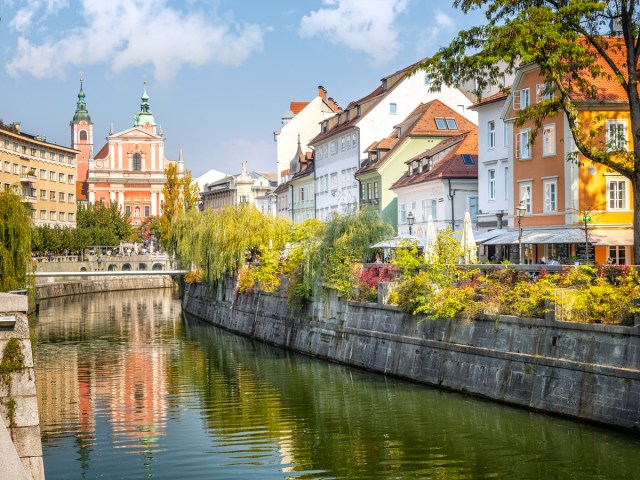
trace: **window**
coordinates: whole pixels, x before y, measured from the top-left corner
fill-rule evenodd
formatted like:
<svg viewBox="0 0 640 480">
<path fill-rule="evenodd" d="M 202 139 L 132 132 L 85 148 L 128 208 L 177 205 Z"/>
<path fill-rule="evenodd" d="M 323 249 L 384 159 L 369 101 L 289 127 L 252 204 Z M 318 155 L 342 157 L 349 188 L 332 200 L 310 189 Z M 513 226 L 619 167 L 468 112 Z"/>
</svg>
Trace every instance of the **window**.
<svg viewBox="0 0 640 480">
<path fill-rule="evenodd" d="M 47 171 L 42 169 L 40 171 L 40 179 L 42 180 L 46 180 L 47 176 Z"/>
<path fill-rule="evenodd" d="M 69 203 L 73 203 L 74 201 L 74 194 L 71 194 L 71 193 L 67 195 L 68 201 Z"/>
<path fill-rule="evenodd" d="M 503 129 L 503 144 L 506 148 L 509 144 L 509 131 L 508 127 L 506 123 L 502 123 Z"/>
<path fill-rule="evenodd" d="M 543 156 L 551 156 L 556 154 L 555 126 L 556 125 L 547 125 L 543 127 L 542 137 L 543 141 Z"/>
<path fill-rule="evenodd" d="M 352 140 L 352 147 L 354 147 L 355 148 L 357 144 L 357 138 L 355 133 L 353 133 L 351 138 Z"/>
<path fill-rule="evenodd" d="M 59 215 L 59 220 L 61 221 L 65 221 L 65 212 L 59 212 L 58 217 Z"/>
<path fill-rule="evenodd" d="M 68 182 L 69 184 L 73 184 L 74 182 L 74 175 L 68 175 Z"/>
<path fill-rule="evenodd" d="M 15 174 L 19 174 L 19 165 L 15 163 L 13 165 L 13 173 Z"/>
<path fill-rule="evenodd" d="M 126 217 L 130 217 L 131 215 L 131 206 L 129 205 L 125 205 L 125 215 Z"/>
<path fill-rule="evenodd" d="M 55 154 L 54 152 L 50 152 L 49 157 L 49 158 L 51 161 L 55 161 Z"/>
<path fill-rule="evenodd" d="M 407 205 L 405 204 L 401 204 L 400 206 L 399 219 L 400 223 L 406 223 L 407 219 Z"/>
<path fill-rule="evenodd" d="M 392 114 L 397 114 L 397 104 L 395 103 L 390 103 L 389 106 L 389 113 Z"/>
<path fill-rule="evenodd" d="M 379 197 L 379 192 L 378 183 L 379 182 L 375 181 L 373 183 L 373 197 L 374 199 L 378 199 Z"/>
<path fill-rule="evenodd" d="M 6 173 L 10 173 L 11 171 L 11 163 L 6 161 L 4 163 L 4 170 Z"/>
<path fill-rule="evenodd" d="M 372 195 L 372 184 L 371 182 L 367 182 L 367 195 L 366 199 L 369 200 L 370 200 L 373 198 Z"/>
<path fill-rule="evenodd" d="M 422 221 L 428 221 L 428 217 L 431 216 L 432 220 L 436 220 L 437 202 L 435 199 L 427 199 L 422 201 Z"/>
<path fill-rule="evenodd" d="M 611 259 L 613 264 L 622 265 L 626 264 L 626 257 L 627 259 L 626 250 L 626 246 L 609 246 L 609 253 L 608 257 Z"/>
<path fill-rule="evenodd" d="M 458 128 L 457 125 L 456 120 L 453 118 L 446 118 L 446 122 L 447 126 L 448 129 L 455 130 Z"/>
<path fill-rule="evenodd" d="M 149 217 L 150 215 L 150 207 L 149 205 L 145 205 L 144 208 L 144 213 L 145 217 Z"/>
<path fill-rule="evenodd" d="M 140 171 L 141 169 L 141 158 L 140 154 L 136 153 L 133 156 L 133 170 L 136 171 Z"/>
<path fill-rule="evenodd" d="M 554 86 L 553 82 L 544 82 L 546 83 L 536 85 L 536 103 L 540 103 L 543 101 L 550 100 L 554 98 Z"/>
<path fill-rule="evenodd" d="M 495 200 L 496 192 L 496 174 L 495 169 L 489 169 L 488 172 L 488 198 L 490 201 Z"/>
<path fill-rule="evenodd" d="M 82 141 L 87 141 L 88 137 L 87 131 L 85 130 L 81 130 L 79 133 L 79 140 Z"/>
<path fill-rule="evenodd" d="M 530 106 L 530 92 L 529 88 L 525 88 L 520 90 L 519 98 L 520 102 L 520 108 L 518 109 L 525 109 Z"/>
<path fill-rule="evenodd" d="M 607 179 L 607 206 L 608 210 L 621 210 L 626 209 L 627 202 L 626 195 L 626 180 L 618 178 Z"/>
<path fill-rule="evenodd" d="M 526 213 L 530 214 L 532 211 L 531 204 L 532 206 L 532 184 L 530 180 L 525 182 L 519 182 L 519 188 L 520 192 L 519 201 L 523 202 L 523 203 L 526 208 Z"/>
<path fill-rule="evenodd" d="M 331 189 L 332 191 L 336 191 L 338 187 L 338 183 L 337 172 L 336 173 L 332 173 L 330 178 L 332 179 L 330 181 L 331 185 Z"/>
<path fill-rule="evenodd" d="M 341 140 L 341 151 L 345 151 L 346 147 L 346 141 L 344 136 Z"/>
<path fill-rule="evenodd" d="M 476 196 L 469 196 L 468 199 L 468 209 L 472 221 L 477 221 L 478 209 L 478 197 Z"/>
<path fill-rule="evenodd" d="M 47 216 L 47 214 L 46 210 L 40 210 L 40 220 L 46 220 Z"/>
<path fill-rule="evenodd" d="M 75 157 L 73 156 L 68 156 L 68 163 L 69 165 L 73 165 L 75 162 Z M 61 157 L 61 161 L 63 162 L 64 160 L 62 156 Z"/>
<path fill-rule="evenodd" d="M 49 214 L 49 220 L 54 221 L 56 220 L 56 212 L 54 211 L 50 211 Z"/>
<path fill-rule="evenodd" d="M 135 218 L 139 218 L 140 216 L 141 210 L 139 206 L 135 206 L 134 212 L 134 216 Z"/>
<path fill-rule="evenodd" d="M 436 125 L 437 129 L 442 130 L 447 129 L 446 123 L 444 118 L 440 117 L 436 117 L 435 120 Z"/>
<path fill-rule="evenodd" d="M 65 193 L 63 192 L 59 192 L 59 196 L 58 199 L 60 202 L 64 202 L 65 200 Z"/>
<path fill-rule="evenodd" d="M 607 133 L 606 134 L 606 145 L 608 150 L 613 151 L 628 151 L 627 129 L 628 131 L 627 120 L 622 119 L 608 119 L 606 122 Z"/>
<path fill-rule="evenodd" d="M 509 169 L 508 167 L 504 167 L 504 198 L 505 200 L 509 198 Z"/>
<path fill-rule="evenodd" d="M 305 191 L 304 187 L 300 187 L 299 192 L 299 199 L 301 202 L 305 201 Z"/>
<path fill-rule="evenodd" d="M 544 201 L 544 212 L 547 213 L 557 212 L 557 179 L 543 181 Z"/>
<path fill-rule="evenodd" d="M 526 129 L 521 131 L 517 134 L 516 141 L 516 158 L 521 159 L 531 159 L 530 133 L 530 129 Z"/>
<path fill-rule="evenodd" d="M 50 171 L 49 174 L 49 180 L 55 182 L 56 180 L 56 172 L 52 171 Z"/>
<path fill-rule="evenodd" d="M 66 179 L 66 177 L 64 173 L 59 173 L 59 177 L 58 179 L 60 183 L 64 183 Z"/>
<path fill-rule="evenodd" d="M 42 200 L 46 200 L 47 196 L 47 191 L 43 189 L 41 189 L 40 192 L 40 199 Z"/>
<path fill-rule="evenodd" d="M 45 159 L 46 157 L 46 151 L 44 150 L 40 150 L 40 158 Z"/>
<path fill-rule="evenodd" d="M 74 220 L 74 213 L 68 213 L 68 220 L 69 222 L 73 222 Z"/>
<path fill-rule="evenodd" d="M 55 201 L 56 199 L 56 192 L 54 191 L 50 191 L 49 194 L 49 200 L 51 201 Z"/>
<path fill-rule="evenodd" d="M 360 186 L 360 197 L 362 201 L 366 200 L 366 185 L 365 183 L 361 183 Z"/>
<path fill-rule="evenodd" d="M 496 121 L 492 120 L 488 122 L 488 148 L 491 149 L 495 148 L 496 144 L 496 135 L 495 122 Z"/>
<path fill-rule="evenodd" d="M 337 141 L 334 141 L 330 143 L 330 153 L 331 155 L 335 155 L 337 153 L 338 149 Z"/>
</svg>

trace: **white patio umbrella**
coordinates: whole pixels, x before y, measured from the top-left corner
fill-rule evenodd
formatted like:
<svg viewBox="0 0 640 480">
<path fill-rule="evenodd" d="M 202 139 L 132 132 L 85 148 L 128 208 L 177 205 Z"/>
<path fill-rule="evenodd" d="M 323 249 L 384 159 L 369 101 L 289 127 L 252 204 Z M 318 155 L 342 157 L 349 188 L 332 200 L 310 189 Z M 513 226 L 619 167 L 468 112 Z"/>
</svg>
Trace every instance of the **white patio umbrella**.
<svg viewBox="0 0 640 480">
<path fill-rule="evenodd" d="M 477 263 L 478 260 L 477 255 L 477 246 L 474 239 L 471 218 L 469 212 L 467 211 L 464 216 L 464 223 L 462 235 L 462 243 L 464 263 L 467 264 L 473 263 Z"/>
<path fill-rule="evenodd" d="M 425 239 L 424 250 L 425 259 L 427 263 L 434 263 L 436 254 L 435 250 L 435 246 L 437 238 L 437 235 L 432 215 L 429 215 L 426 227 Z"/>
</svg>

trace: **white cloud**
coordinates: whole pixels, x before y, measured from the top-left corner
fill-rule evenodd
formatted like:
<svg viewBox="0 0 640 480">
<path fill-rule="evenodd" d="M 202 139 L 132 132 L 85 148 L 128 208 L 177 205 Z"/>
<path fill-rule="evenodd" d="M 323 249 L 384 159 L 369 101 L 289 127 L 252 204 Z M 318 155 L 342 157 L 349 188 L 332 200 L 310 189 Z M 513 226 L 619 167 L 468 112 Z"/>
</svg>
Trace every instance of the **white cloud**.
<svg viewBox="0 0 640 480">
<path fill-rule="evenodd" d="M 49 16 L 56 14 L 60 10 L 68 7 L 68 0 L 27 0 L 23 6 L 18 10 L 12 19 L 9 24 L 9 27 L 20 32 L 24 32 L 30 29 L 35 21 L 41 23 L 46 20 Z"/>
<path fill-rule="evenodd" d="M 212 61 L 235 66 L 241 64 L 254 52 L 262 49 L 264 33 L 269 29 L 256 25 L 239 24 L 230 19 L 213 18 L 202 11 L 180 10 L 168 6 L 166 0 L 82 0 L 78 9 L 83 25 L 67 31 L 56 32 L 57 40 L 50 39 L 37 43 L 23 35 L 18 39 L 17 52 L 7 65 L 7 70 L 13 77 L 25 73 L 41 78 L 58 76 L 68 66 L 79 67 L 106 62 L 114 73 L 133 67 L 149 64 L 153 66 L 156 79 L 168 80 L 184 66 L 197 67 Z M 24 15 L 19 10 L 12 22 L 23 31 L 31 22 L 27 19 L 18 19 L 18 15 Z M 36 3 L 62 5 L 65 0 L 29 0 Z"/>
<path fill-rule="evenodd" d="M 398 33 L 394 27 L 395 17 L 406 9 L 407 0 L 324 0 L 325 7 L 310 13 L 302 18 L 299 33 L 303 37 L 323 36 L 335 45 L 343 45 L 353 50 L 361 51 L 368 55 L 376 65 L 383 65 L 392 59 L 401 46 L 398 40 Z"/>
<path fill-rule="evenodd" d="M 433 49 L 433 45 L 438 45 L 438 37 L 442 31 L 455 31 L 455 23 L 453 19 L 445 13 L 435 10 L 435 22 L 424 30 L 420 43 L 422 45 L 429 49 Z"/>
</svg>

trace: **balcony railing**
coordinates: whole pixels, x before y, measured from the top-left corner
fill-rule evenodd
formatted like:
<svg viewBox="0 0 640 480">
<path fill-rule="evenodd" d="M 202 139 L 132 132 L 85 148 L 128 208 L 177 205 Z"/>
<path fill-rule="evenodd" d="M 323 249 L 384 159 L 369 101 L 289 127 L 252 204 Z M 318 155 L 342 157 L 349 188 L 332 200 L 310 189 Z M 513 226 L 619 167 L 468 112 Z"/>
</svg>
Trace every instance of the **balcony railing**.
<svg viewBox="0 0 640 480">
<path fill-rule="evenodd" d="M 23 183 L 33 183 L 37 180 L 36 173 L 34 172 L 28 172 L 20 174 L 20 181 Z"/>
</svg>

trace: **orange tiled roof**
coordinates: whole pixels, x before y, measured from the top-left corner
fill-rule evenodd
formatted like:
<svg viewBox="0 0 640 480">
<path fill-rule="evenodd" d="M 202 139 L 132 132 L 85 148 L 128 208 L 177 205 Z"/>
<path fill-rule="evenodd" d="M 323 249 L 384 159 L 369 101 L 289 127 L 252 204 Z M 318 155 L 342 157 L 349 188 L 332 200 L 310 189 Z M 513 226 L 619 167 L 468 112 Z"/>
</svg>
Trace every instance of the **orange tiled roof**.
<svg viewBox="0 0 640 480">
<path fill-rule="evenodd" d="M 426 182 L 437 179 L 452 178 L 477 178 L 478 174 L 478 168 L 477 164 L 478 158 L 478 144 L 477 129 L 476 129 L 446 140 L 437 146 L 425 152 L 421 155 L 414 157 L 414 161 L 423 159 L 427 160 L 434 155 L 446 148 L 450 148 L 449 152 L 429 170 L 425 170 L 419 173 L 410 175 L 406 173 L 392 185 L 391 189 L 394 189 Z M 465 165 L 463 157 L 464 153 L 470 155 L 473 160 L 473 165 Z"/>
<path fill-rule="evenodd" d="M 390 136 L 378 143 L 379 145 L 386 140 L 390 143 L 393 142 L 390 151 L 385 155 L 370 163 L 366 163 L 358 170 L 357 175 L 380 168 L 386 161 L 395 148 L 399 148 L 408 137 L 428 136 L 443 137 L 454 137 L 477 128 L 472 122 L 439 100 L 433 100 L 433 101 L 419 105 L 403 122 L 399 124 Z M 435 118 L 455 118 L 457 129 L 437 129 Z M 397 129 L 401 128 L 401 135 L 399 139 L 397 136 Z"/>
<path fill-rule="evenodd" d="M 502 89 L 498 92 L 489 96 L 483 98 L 478 102 L 469 108 L 473 108 L 498 101 L 507 98 L 510 92 L 511 86 L 509 86 Z"/>
<path fill-rule="evenodd" d="M 290 102 L 290 110 L 296 115 L 302 111 L 309 103 L 310 102 Z"/>
<path fill-rule="evenodd" d="M 108 153 L 109 149 L 108 143 L 104 145 L 94 157 L 94 159 L 102 159 L 106 158 Z"/>
</svg>

